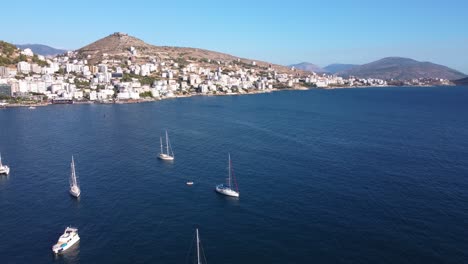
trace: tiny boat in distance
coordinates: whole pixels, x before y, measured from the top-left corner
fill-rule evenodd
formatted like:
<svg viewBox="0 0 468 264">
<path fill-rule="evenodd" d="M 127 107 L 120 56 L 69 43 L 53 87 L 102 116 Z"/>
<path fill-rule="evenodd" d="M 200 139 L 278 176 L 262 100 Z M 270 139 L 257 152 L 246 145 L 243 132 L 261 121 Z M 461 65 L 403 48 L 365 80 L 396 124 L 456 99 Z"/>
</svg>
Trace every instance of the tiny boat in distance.
<svg viewBox="0 0 468 264">
<path fill-rule="evenodd" d="M 7 165 L 3 165 L 2 162 L 1 157 L 1 153 L 0 156 L 0 176 L 1 174 L 8 175 L 10 171 L 10 169 Z"/>
<path fill-rule="evenodd" d="M 174 159 L 174 154 L 170 145 L 170 142 L 168 136 L 167 129 L 166 131 L 166 153 L 164 153 L 163 148 L 162 137 L 160 137 L 160 141 L 161 151 L 158 157 L 159 159 L 169 161 L 173 161 Z"/>
<path fill-rule="evenodd" d="M 80 238 L 78 234 L 78 230 L 77 228 L 67 227 L 64 232 L 60 237 L 58 241 L 54 246 L 53 244 L 52 251 L 56 254 L 57 254 L 66 250 L 72 246 L 77 242 L 81 239 Z"/>
<path fill-rule="evenodd" d="M 70 180 L 70 191 L 69 191 L 71 195 L 77 198 L 79 197 L 81 192 L 80 189 L 75 171 L 75 168 L 74 159 L 72 155 L 71 171 Z"/>
<path fill-rule="evenodd" d="M 32 110 L 37 108 L 34 106 L 29 106 L 28 110 L 29 109 L 31 109 Z"/>
<path fill-rule="evenodd" d="M 215 190 L 219 193 L 227 196 L 234 197 L 239 197 L 239 193 L 240 194 L 238 189 L 237 184 L 233 171 L 231 162 L 230 153 L 229 155 L 229 172 L 227 180 L 227 184 L 221 184 L 217 185 Z M 234 178 L 234 182 L 236 187 L 236 190 L 235 191 L 232 187 L 232 178 Z"/>
<path fill-rule="evenodd" d="M 187 183 L 186 184 L 190 186 L 194 184 L 193 181 L 187 181 Z"/>
</svg>

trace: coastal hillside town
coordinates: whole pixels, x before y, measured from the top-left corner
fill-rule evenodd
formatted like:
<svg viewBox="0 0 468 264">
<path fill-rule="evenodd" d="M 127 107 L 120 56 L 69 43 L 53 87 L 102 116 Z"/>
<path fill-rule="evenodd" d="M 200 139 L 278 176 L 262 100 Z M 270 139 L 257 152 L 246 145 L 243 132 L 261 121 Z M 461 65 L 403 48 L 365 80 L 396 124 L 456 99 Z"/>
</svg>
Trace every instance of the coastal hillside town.
<svg viewBox="0 0 468 264">
<path fill-rule="evenodd" d="M 145 47 L 126 46 L 119 43 L 122 50 L 117 54 L 101 52 L 97 55 L 75 51 L 53 57 L 45 57 L 34 53 L 29 49 L 7 51 L 11 54 L 16 54 L 13 64 L 0 66 L 0 97 L 4 105 L 9 104 L 13 105 L 27 102 L 39 104 L 60 103 L 118 103 L 148 101 L 196 95 L 225 95 L 269 92 L 282 89 L 330 88 L 344 87 L 385 86 L 393 84 L 385 80 L 376 79 L 344 78 L 339 76 L 300 71 L 293 68 L 284 69 L 276 66 L 243 59 L 215 60 L 207 58 L 193 58 L 189 56 L 174 58 L 148 54 Z M 434 80 L 416 79 L 402 83 L 408 85 L 420 85 L 433 84 Z M 109 37 L 120 39 L 129 38 L 125 33 L 115 33 Z M 443 85 L 450 85 L 449 80 L 437 80 Z"/>
</svg>

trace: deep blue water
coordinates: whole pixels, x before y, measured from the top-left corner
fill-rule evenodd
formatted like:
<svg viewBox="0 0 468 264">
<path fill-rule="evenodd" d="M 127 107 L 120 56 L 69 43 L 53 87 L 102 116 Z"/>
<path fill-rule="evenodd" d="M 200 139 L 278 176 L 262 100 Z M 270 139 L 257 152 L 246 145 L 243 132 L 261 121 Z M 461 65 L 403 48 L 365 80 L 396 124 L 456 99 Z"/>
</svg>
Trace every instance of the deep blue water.
<svg viewBox="0 0 468 264">
<path fill-rule="evenodd" d="M 0 177 L 0 263 L 189 263 L 192 259 L 189 253 L 195 230 L 198 226 L 208 263 L 468 263 L 468 88 L 448 87 L 442 88 L 392 88 L 291 91 L 245 96 L 197 97 L 127 105 L 59 105 L 30 110 L 22 108 L 0 110 L 0 149 L 4 163 L 11 166 L 10 177 Z M 213 191 L 216 184 L 225 182 L 228 151 L 231 155 L 241 194 L 238 200 L 221 196 Z M 61 256 L 54 257 L 50 248 L 69 224 L 79 227 L 81 242 Z M 176 159 L 173 164 L 157 160 L 159 137 L 168 128 Z M 82 196 L 78 202 L 68 195 L 69 164 L 73 153 L 82 190 Z M 187 179 L 196 182 L 192 187 L 186 186 Z"/>
</svg>

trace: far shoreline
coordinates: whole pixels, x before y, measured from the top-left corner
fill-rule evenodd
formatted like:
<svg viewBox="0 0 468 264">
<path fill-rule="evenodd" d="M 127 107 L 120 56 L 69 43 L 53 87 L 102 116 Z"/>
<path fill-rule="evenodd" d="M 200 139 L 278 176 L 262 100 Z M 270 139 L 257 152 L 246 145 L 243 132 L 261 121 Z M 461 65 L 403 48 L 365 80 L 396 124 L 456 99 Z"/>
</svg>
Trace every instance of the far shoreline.
<svg viewBox="0 0 468 264">
<path fill-rule="evenodd" d="M 408 86 L 387 85 L 383 86 L 354 86 L 318 87 L 300 87 L 277 89 L 258 90 L 253 92 L 235 93 L 213 94 L 197 94 L 177 95 L 169 97 L 161 97 L 149 99 L 147 98 L 131 100 L 107 101 L 73 101 L 73 103 L 54 103 L 51 101 L 39 103 L 23 104 L 10 104 L 0 105 L 0 109 L 10 108 L 33 107 L 44 107 L 54 105 L 76 105 L 93 104 L 97 105 L 102 104 L 127 104 L 148 103 L 152 103 L 165 100 L 174 99 L 194 97 L 236 96 L 244 96 L 262 94 L 266 94 L 274 92 L 293 91 L 323 90 L 348 89 L 390 88 L 419 88 L 442 87 L 461 87 L 456 85 L 441 85 L 437 86 L 431 85 L 414 85 Z"/>
</svg>

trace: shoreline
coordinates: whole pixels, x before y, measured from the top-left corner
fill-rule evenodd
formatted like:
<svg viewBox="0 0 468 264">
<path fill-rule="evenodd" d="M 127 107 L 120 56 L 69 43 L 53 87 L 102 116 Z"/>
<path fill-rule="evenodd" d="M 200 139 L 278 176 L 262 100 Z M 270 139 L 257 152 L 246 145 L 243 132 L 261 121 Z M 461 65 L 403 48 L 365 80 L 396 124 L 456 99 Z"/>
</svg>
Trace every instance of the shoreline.
<svg viewBox="0 0 468 264">
<path fill-rule="evenodd" d="M 8 104 L 0 105 L 0 109 L 8 108 L 27 107 L 44 107 L 52 105 L 71 105 L 78 104 L 76 105 L 91 104 L 128 104 L 143 103 L 156 102 L 164 100 L 173 99 L 186 98 L 200 96 L 208 97 L 217 96 L 241 96 L 248 95 L 265 94 L 274 92 L 291 91 L 321 90 L 349 89 L 383 88 L 413 87 L 421 88 L 434 87 L 453 87 L 453 85 L 438 86 L 426 85 L 398 86 L 394 86 L 386 85 L 384 86 L 351 86 L 323 87 L 298 87 L 279 89 L 269 89 L 265 90 L 239 93 L 205 94 L 195 94 L 177 95 L 169 97 L 161 97 L 149 99 L 134 99 L 114 101 L 73 101 L 73 103 L 53 103 L 52 101 L 37 103 L 25 104 L 27 103 L 13 104 Z"/>
</svg>

